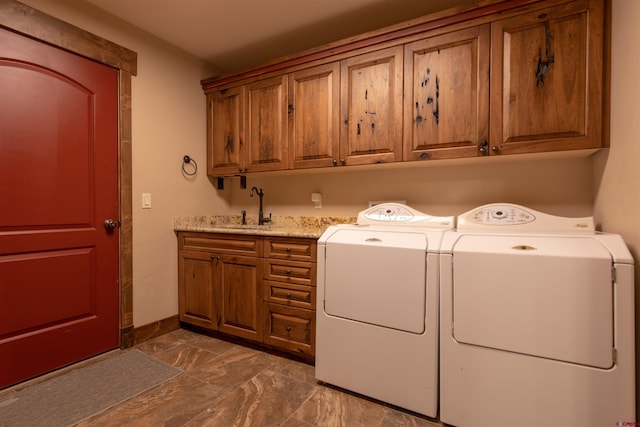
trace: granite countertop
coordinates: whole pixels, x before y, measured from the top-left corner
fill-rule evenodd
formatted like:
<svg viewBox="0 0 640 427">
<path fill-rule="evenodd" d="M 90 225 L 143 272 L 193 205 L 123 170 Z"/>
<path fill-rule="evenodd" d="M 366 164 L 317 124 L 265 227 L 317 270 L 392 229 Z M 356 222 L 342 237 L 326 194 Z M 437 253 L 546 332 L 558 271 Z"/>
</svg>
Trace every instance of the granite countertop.
<svg viewBox="0 0 640 427">
<path fill-rule="evenodd" d="M 273 216 L 271 222 L 264 225 L 257 225 L 257 218 L 248 217 L 245 225 L 241 224 L 241 215 L 219 215 L 217 216 L 188 216 L 174 217 L 174 231 L 187 231 L 217 233 L 290 237 L 319 238 L 329 225 L 356 223 L 356 217 L 335 216 L 329 217 L 289 216 Z"/>
</svg>

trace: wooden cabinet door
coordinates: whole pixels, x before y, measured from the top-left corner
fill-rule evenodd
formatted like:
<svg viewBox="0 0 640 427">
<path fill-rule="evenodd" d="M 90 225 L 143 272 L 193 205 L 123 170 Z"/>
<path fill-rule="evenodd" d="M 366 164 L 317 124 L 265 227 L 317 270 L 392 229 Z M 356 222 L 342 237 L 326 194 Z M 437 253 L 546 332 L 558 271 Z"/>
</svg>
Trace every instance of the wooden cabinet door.
<svg viewBox="0 0 640 427">
<path fill-rule="evenodd" d="M 217 282 L 216 286 L 220 293 L 220 321 L 219 330 L 236 336 L 261 342 L 263 335 L 263 314 L 262 270 L 261 266 L 262 260 L 258 258 L 228 255 L 220 254 L 216 262 L 216 274 Z"/>
<path fill-rule="evenodd" d="M 603 16 L 603 1 L 584 1 L 570 3 L 492 23 L 491 106 L 491 154 L 523 153 L 600 147 L 606 144 L 602 142 Z"/>
<path fill-rule="evenodd" d="M 217 293 L 214 288 L 214 272 L 215 256 L 207 252 L 185 251 L 180 251 L 179 260 L 179 278 L 178 282 L 179 296 L 179 320 L 185 322 L 214 330 L 218 329 Z"/>
<path fill-rule="evenodd" d="M 207 171 L 209 176 L 217 176 L 242 172 L 244 167 L 242 147 L 243 143 L 245 91 L 244 85 L 207 94 Z"/>
<path fill-rule="evenodd" d="M 246 170 L 251 172 L 279 170 L 287 168 L 287 117 L 288 113 L 287 94 L 288 90 L 287 75 L 271 78 L 247 85 L 247 101 L 246 140 L 247 158 Z"/>
<path fill-rule="evenodd" d="M 488 141 L 489 133 L 489 81 L 490 29 L 489 24 L 429 38 L 405 45 L 404 66 L 405 89 L 404 112 L 404 160 L 419 160 L 443 158 L 476 156 L 483 141 Z"/>
<path fill-rule="evenodd" d="M 402 157 L 402 103 L 403 91 L 402 62 L 403 50 L 402 45 L 342 60 L 341 65 L 341 117 L 343 121 L 341 136 L 341 153 L 340 164 L 353 165 L 401 161 Z"/>
<path fill-rule="evenodd" d="M 339 62 L 335 62 L 296 72 L 289 75 L 289 166 L 294 169 L 331 166 L 337 164 L 339 155 L 339 128 L 340 67 Z"/>
</svg>

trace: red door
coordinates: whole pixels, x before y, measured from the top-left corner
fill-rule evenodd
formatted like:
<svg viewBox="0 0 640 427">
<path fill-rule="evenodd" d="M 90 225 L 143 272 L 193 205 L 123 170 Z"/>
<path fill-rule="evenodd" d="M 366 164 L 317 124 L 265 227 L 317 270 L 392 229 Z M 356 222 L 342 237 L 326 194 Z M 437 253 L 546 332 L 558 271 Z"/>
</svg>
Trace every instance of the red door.
<svg viewBox="0 0 640 427">
<path fill-rule="evenodd" d="M 0 388 L 119 346 L 118 229 L 107 231 L 104 220 L 118 218 L 118 130 L 117 70 L 5 30 L 0 29 Z"/>
</svg>

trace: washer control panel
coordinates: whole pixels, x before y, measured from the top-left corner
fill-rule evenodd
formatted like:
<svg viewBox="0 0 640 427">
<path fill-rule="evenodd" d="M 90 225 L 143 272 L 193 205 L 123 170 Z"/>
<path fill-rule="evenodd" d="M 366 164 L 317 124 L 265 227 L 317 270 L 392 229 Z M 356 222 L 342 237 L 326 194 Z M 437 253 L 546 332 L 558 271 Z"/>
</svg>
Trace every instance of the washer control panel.
<svg viewBox="0 0 640 427">
<path fill-rule="evenodd" d="M 519 230 L 530 232 L 556 232 L 579 233 L 595 233 L 593 217 L 586 217 L 576 218 L 555 216 L 514 204 L 504 203 L 497 203 L 477 207 L 457 217 L 457 230 L 504 232 L 512 232 Z"/>
<path fill-rule="evenodd" d="M 516 224 L 525 224 L 535 220 L 536 216 L 530 212 L 518 207 L 502 205 L 493 205 L 488 207 L 478 209 L 471 214 L 470 219 L 473 222 L 479 224 L 487 224 L 494 225 L 507 224 L 511 225 Z"/>
</svg>

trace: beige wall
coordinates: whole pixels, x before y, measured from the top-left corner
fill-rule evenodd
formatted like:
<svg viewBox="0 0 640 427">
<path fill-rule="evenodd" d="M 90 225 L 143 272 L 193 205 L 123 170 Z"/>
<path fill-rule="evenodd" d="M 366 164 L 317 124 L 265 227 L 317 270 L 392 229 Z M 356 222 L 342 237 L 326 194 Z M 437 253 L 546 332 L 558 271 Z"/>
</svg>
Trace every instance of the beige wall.
<svg viewBox="0 0 640 427">
<path fill-rule="evenodd" d="M 576 216 L 587 216 L 592 214 L 592 192 L 591 163 L 585 154 L 572 153 L 573 157 L 554 159 L 530 159 L 526 157 L 497 158 L 482 158 L 463 161 L 445 161 L 398 166 L 392 165 L 385 167 L 339 167 L 301 173 L 277 173 L 260 176 L 249 175 L 247 179 L 247 190 L 240 190 L 238 181 L 232 179 L 218 195 L 228 201 L 232 212 L 237 214 L 245 208 L 250 216 L 257 217 L 258 201 L 248 197 L 249 189 L 254 185 L 264 190 L 265 214 L 271 212 L 275 215 L 294 214 L 327 216 L 336 215 L 353 215 L 367 207 L 369 201 L 404 201 L 412 207 L 433 215 L 457 215 L 479 205 L 494 202 L 508 202 L 528 205 L 535 209 L 559 215 Z M 323 208 L 314 209 L 310 200 L 311 192 L 320 192 L 323 196 Z"/>
<path fill-rule="evenodd" d="M 640 74 L 640 3 L 636 0 L 613 0 L 612 9 L 612 38 L 611 95 L 612 99 L 611 112 L 611 148 L 605 152 L 599 153 L 594 157 L 595 199 L 595 214 L 606 231 L 622 234 L 637 260 L 640 249 L 640 226 L 637 221 L 640 216 L 640 120 L 638 104 L 640 97 L 640 87 L 634 83 Z"/>
</svg>

